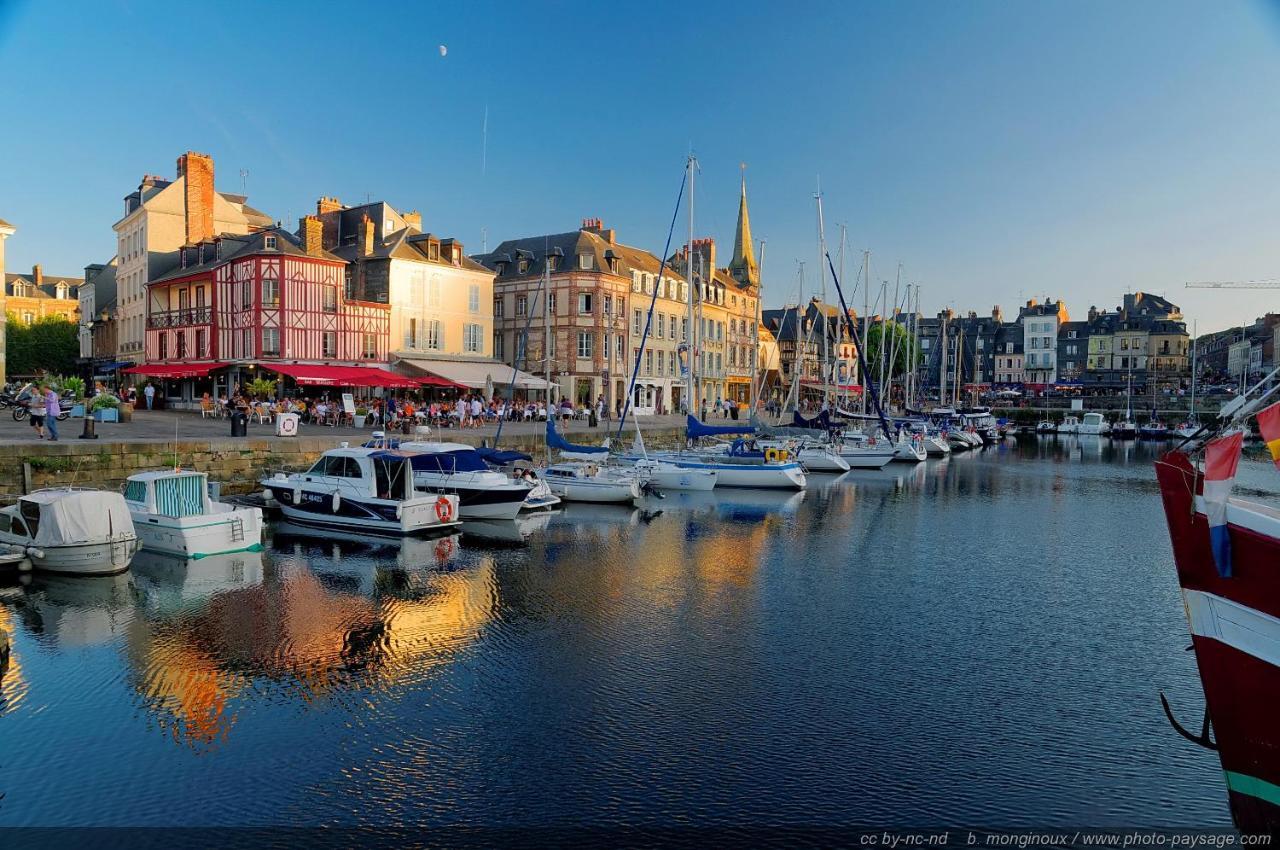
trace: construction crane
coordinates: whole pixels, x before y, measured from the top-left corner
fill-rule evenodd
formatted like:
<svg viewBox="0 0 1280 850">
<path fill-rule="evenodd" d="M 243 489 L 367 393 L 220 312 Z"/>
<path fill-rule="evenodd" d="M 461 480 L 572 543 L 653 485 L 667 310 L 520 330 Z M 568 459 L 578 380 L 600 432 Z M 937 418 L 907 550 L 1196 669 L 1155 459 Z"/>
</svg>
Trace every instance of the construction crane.
<svg viewBox="0 0 1280 850">
<path fill-rule="evenodd" d="M 1185 284 L 1186 288 L 1219 289 L 1280 289 L 1280 280 L 1259 280 L 1255 281 L 1213 281 L 1189 282 Z"/>
</svg>

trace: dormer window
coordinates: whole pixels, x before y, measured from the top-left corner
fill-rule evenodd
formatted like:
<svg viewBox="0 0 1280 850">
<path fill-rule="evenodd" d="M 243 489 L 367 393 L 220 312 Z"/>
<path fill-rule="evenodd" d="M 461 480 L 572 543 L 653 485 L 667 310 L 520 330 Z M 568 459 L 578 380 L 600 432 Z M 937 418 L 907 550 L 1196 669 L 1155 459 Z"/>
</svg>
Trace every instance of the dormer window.
<svg viewBox="0 0 1280 850">
<path fill-rule="evenodd" d="M 438 261 L 440 258 L 439 243 L 435 241 L 429 241 L 428 246 L 428 259 L 432 261 Z"/>
<path fill-rule="evenodd" d="M 579 254 L 579 266 L 580 270 L 591 270 L 594 266 L 594 258 L 592 254 Z"/>
<path fill-rule="evenodd" d="M 526 274 L 529 269 L 529 262 L 527 258 L 521 257 L 518 263 L 518 274 Z"/>
<path fill-rule="evenodd" d="M 274 235 L 266 235 L 264 242 L 264 247 L 267 249 L 277 249 L 277 237 Z"/>
</svg>

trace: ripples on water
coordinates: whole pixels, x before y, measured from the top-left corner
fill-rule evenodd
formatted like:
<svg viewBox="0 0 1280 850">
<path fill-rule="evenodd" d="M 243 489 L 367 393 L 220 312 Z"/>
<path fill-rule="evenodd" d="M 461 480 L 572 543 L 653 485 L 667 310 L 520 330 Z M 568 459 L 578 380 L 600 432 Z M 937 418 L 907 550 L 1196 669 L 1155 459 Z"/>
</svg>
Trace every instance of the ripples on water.
<svg viewBox="0 0 1280 850">
<path fill-rule="evenodd" d="M 1179 739 L 1162 719 L 1157 688 L 1190 718 L 1203 706 L 1147 448 L 1096 442 L 1039 441 L 918 465 L 823 479 L 800 494 L 729 490 L 670 496 L 643 509 L 580 505 L 513 524 L 478 523 L 456 538 L 377 546 L 275 526 L 268 552 L 185 562 L 143 553 L 125 576 L 90 579 L 37 578 L 0 590 L 0 624 L 15 636 L 12 661 L 0 684 L 0 824 L 387 824 L 735 824 L 1228 825 L 1217 759 Z M 1246 462 L 1241 487 L 1274 492 L 1267 466 Z"/>
</svg>

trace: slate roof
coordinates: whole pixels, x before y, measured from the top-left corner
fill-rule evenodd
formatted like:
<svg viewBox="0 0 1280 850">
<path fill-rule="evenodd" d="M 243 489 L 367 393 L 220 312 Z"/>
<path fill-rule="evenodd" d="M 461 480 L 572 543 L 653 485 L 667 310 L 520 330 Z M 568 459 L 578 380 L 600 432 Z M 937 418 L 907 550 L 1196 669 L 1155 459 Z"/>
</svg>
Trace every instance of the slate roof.
<svg viewBox="0 0 1280 850">
<path fill-rule="evenodd" d="M 447 239 L 440 239 L 433 234 L 420 232 L 410 227 L 405 227 L 380 240 L 375 239 L 373 252 L 370 256 L 376 259 L 400 259 L 456 267 L 446 256 Z M 347 262 L 353 262 L 360 258 L 361 244 L 344 244 L 332 249 L 331 254 Z M 463 255 L 458 265 L 462 268 L 475 271 L 492 271 L 474 259 Z M 430 239 L 438 239 L 442 246 L 439 259 L 430 259 L 428 248 Z"/>
<path fill-rule="evenodd" d="M 43 274 L 44 284 L 34 292 L 23 296 L 41 299 L 56 299 L 56 287 L 58 283 L 65 283 L 69 288 L 68 299 L 74 299 L 77 295 L 78 287 L 84 282 L 83 278 Z M 33 276 L 29 273 L 5 273 L 5 292 L 7 296 L 12 296 L 14 292 L 14 284 L 21 283 L 34 286 Z"/>
<path fill-rule="evenodd" d="M 275 227 L 245 235 L 235 235 L 225 234 L 220 237 L 218 256 L 208 257 L 205 262 L 175 267 L 167 273 L 149 282 L 148 285 L 182 278 L 212 270 L 237 257 L 261 253 L 276 254 L 341 261 L 341 258 L 327 251 L 322 251 L 317 255 L 310 255 L 302 249 L 299 238 L 282 227 Z M 273 249 L 265 247 L 266 236 L 277 236 L 277 246 Z M 206 256 L 210 253 L 206 247 Z"/>
</svg>

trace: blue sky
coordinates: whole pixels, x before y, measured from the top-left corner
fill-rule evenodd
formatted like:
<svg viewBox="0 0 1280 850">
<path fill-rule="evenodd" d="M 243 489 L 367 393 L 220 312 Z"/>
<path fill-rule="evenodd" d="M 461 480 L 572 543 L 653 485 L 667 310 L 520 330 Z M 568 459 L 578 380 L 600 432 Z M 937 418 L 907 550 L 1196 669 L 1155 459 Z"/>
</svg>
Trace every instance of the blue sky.
<svg viewBox="0 0 1280 850">
<path fill-rule="evenodd" d="M 1064 297 L 1073 316 L 1118 304 L 1124 291 L 1139 288 L 1169 295 L 1204 332 L 1280 308 L 1280 292 L 1186 291 L 1183 281 L 1280 278 L 1280 15 L 1271 4 L 1242 2 L 637 3 L 191 4 L 119 0 L 59 3 L 0 0 L 0 75 L 5 89 L 0 127 L 0 216 L 20 228 L 7 244 L 9 270 L 37 263 L 64 274 L 110 257 L 122 199 L 146 172 L 172 175 L 176 156 L 189 148 L 214 155 L 220 189 L 237 192 L 245 168 L 251 204 L 294 224 L 324 194 L 355 203 L 369 196 L 423 212 L 426 229 L 460 238 L 470 252 L 512 237 L 574 229 L 583 217 L 599 216 L 627 243 L 661 251 L 687 151 L 698 154 L 697 229 L 731 250 L 740 162 L 746 162 L 754 236 L 767 239 L 766 302 L 795 299 L 798 259 L 816 265 L 814 189 L 820 174 L 832 250 L 844 222 L 851 251 L 872 250 L 873 280 L 902 276 L 923 286 L 924 307 L 1013 311 L 1022 298 Z"/>
</svg>

